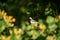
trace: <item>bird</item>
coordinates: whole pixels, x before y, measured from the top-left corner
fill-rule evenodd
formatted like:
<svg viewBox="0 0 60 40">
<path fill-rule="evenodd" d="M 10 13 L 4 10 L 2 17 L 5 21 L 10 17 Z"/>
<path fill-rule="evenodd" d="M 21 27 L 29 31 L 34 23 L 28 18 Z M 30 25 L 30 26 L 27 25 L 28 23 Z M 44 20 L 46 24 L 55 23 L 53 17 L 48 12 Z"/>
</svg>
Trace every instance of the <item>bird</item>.
<svg viewBox="0 0 60 40">
<path fill-rule="evenodd" d="M 31 18 L 33 17 L 29 17 L 30 21 L 31 24 L 38 23 L 38 22 L 33 19 Z"/>
</svg>

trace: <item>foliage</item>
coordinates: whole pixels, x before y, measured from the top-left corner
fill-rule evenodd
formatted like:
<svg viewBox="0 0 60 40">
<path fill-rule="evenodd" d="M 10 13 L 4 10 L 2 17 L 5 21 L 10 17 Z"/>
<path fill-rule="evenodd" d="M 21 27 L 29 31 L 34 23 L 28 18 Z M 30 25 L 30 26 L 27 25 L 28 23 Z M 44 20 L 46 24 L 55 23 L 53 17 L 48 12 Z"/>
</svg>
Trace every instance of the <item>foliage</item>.
<svg viewBox="0 0 60 40">
<path fill-rule="evenodd" d="M 0 12 L 0 40 L 60 40 L 60 13 L 59 15 L 58 11 L 56 7 L 55 11 L 53 7 L 52 9 L 52 5 L 49 1 L 49 3 L 45 5 L 45 3 L 44 5 L 42 1 L 41 0 L 41 4 L 39 0 L 38 1 L 28 0 L 19 0 L 21 1 L 17 0 L 13 1 L 14 0 L 7 0 L 7 2 L 3 1 L 5 2 L 0 2 L 0 9 L 1 7 Z M 29 20 L 29 17 L 33 18 Z"/>
</svg>

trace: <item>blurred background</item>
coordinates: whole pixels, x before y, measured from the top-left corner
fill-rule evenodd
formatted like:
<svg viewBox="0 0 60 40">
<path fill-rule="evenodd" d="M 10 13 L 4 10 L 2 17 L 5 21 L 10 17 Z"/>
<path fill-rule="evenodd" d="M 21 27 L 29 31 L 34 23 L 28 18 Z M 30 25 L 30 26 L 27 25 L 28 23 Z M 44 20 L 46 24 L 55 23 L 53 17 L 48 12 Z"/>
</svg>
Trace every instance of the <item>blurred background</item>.
<svg viewBox="0 0 60 40">
<path fill-rule="evenodd" d="M 12 27 L 10 26 L 10 27 L 7 26 L 8 25 L 8 23 L 10 23 L 10 22 L 7 23 L 6 21 L 6 24 L 3 24 L 3 23 L 5 23 L 4 21 L 6 20 L 4 19 L 5 16 L 3 16 L 3 18 L 2 18 L 3 20 L 2 20 L 3 22 L 0 23 L 1 24 L 2 23 L 2 25 L 4 25 L 8 27 L 4 27 L 0 25 L 1 27 L 0 28 L 1 31 L 3 29 L 3 31 L 0 32 L 0 40 L 8 40 L 8 39 L 5 37 L 6 39 L 3 38 L 4 36 L 9 36 L 10 39 L 9 40 L 59 40 L 60 39 L 60 3 L 59 0 L 0 0 L 0 9 L 1 11 L 0 11 L 0 14 L 5 12 L 2 11 L 5 10 L 6 13 L 6 12 L 9 18 L 7 18 L 9 20 L 10 17 L 9 16 L 13 16 L 13 18 L 11 18 L 13 20 L 13 19 L 16 20 L 14 22 L 11 22 L 12 23 L 15 25 Z M 17 39 L 14 38 L 15 36 L 14 35 L 17 35 L 18 33 L 20 35 L 19 38 L 16 37 Z M 33 34 L 31 34 L 31 31 L 33 31 L 32 33 L 36 32 L 35 36 Z M 32 20 L 29 19 L 30 16 L 32 18 Z M 13 31 L 12 35 L 10 32 Z M 20 34 L 20 31 L 22 31 L 22 33 Z M 34 20 L 34 24 L 32 20 Z M 30 21 L 32 21 L 32 23 Z M 37 24 L 36 22 L 38 22 Z M 14 34 L 16 32 L 16 34 Z M 0 21 L 1 21 L 1 18 Z M 51 39 L 48 39 L 51 38 Z M 14 31 L 14 30 L 16 30 Z M 43 32 L 41 33 L 41 32 Z M 55 32 L 57 32 L 55 33 Z M 40 35 L 38 36 L 38 35 Z M 5 15 L 5 14 L 4 15 Z M 33 27 L 32 27 L 33 26 Z M 3 27 L 3 28 L 2 27 Z M 19 31 L 19 32 L 18 32 Z M 31 34 L 31 35 L 30 34 Z M 38 35 L 37 35 L 38 34 Z M 59 35 L 59 36 L 58 36 Z M 21 37 L 21 38 L 20 37 Z M 56 38 L 56 39 L 55 39 Z"/>
<path fill-rule="evenodd" d="M 59 9 L 60 9 L 59 1 L 57 0 L 0 0 L 0 9 L 4 9 L 8 14 L 9 15 L 13 15 L 17 20 L 17 23 L 15 24 L 19 24 L 19 22 L 18 21 L 23 20 L 27 20 L 29 16 L 30 17 L 31 16 L 33 18 L 37 20 L 40 18 L 44 18 L 43 19 L 45 18 L 42 16 L 46 15 L 44 13 L 46 7 L 50 2 L 50 7 L 49 8 L 53 9 L 55 12 L 57 9 L 58 15 L 60 13 Z M 51 15 L 54 16 L 54 13 Z M 55 15 L 56 15 L 56 14 L 55 13 Z"/>
</svg>

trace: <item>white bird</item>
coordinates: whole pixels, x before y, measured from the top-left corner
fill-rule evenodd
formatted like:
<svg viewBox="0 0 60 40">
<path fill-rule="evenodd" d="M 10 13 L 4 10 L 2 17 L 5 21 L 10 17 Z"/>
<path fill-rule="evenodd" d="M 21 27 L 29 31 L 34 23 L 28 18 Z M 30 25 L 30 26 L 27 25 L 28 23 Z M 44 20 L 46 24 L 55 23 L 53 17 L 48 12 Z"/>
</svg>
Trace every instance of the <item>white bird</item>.
<svg viewBox="0 0 60 40">
<path fill-rule="evenodd" d="M 29 17 L 31 25 L 32 24 L 39 23 L 33 19 L 31 18 L 33 17 Z"/>
</svg>

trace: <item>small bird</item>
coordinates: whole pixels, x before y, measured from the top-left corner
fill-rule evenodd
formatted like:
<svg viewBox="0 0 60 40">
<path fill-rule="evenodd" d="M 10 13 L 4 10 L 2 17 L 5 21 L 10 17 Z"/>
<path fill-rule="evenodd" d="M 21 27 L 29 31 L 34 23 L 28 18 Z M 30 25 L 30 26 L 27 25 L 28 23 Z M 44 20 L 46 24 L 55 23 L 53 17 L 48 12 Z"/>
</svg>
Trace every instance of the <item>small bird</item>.
<svg viewBox="0 0 60 40">
<path fill-rule="evenodd" d="M 38 22 L 33 19 L 31 18 L 33 17 L 29 17 L 30 21 L 31 24 L 38 23 Z"/>
</svg>

